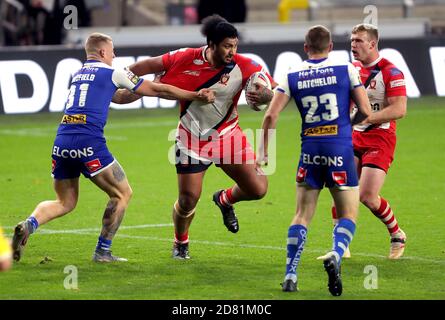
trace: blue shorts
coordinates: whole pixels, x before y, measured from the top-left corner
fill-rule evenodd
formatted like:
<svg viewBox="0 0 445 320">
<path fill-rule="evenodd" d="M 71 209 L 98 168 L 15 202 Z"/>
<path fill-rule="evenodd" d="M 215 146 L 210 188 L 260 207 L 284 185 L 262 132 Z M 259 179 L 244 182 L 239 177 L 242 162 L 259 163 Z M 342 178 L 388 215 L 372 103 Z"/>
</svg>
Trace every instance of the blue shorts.
<svg viewBox="0 0 445 320">
<path fill-rule="evenodd" d="M 55 179 L 67 179 L 78 178 L 81 172 L 85 177 L 89 178 L 98 174 L 114 162 L 114 158 L 107 148 L 105 138 L 79 134 L 81 135 L 57 135 L 52 150 L 52 177 Z"/>
<path fill-rule="evenodd" d="M 296 179 L 297 183 L 303 183 L 315 189 L 321 189 L 325 186 L 331 188 L 335 186 L 341 189 L 346 189 L 358 186 L 358 181 L 357 170 L 355 166 L 353 148 L 352 143 L 313 142 L 306 142 L 302 144 L 301 154 Z"/>
</svg>

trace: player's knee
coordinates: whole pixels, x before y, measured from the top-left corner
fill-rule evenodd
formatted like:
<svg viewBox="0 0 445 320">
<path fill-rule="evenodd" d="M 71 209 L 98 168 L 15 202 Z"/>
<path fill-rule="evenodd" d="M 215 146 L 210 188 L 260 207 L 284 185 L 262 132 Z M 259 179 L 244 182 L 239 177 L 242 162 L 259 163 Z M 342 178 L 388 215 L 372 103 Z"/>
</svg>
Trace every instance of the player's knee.
<svg viewBox="0 0 445 320">
<path fill-rule="evenodd" d="M 252 199 L 253 200 L 257 200 L 261 199 L 266 195 L 267 191 L 267 184 L 260 184 L 251 190 L 250 195 Z"/>
<path fill-rule="evenodd" d="M 64 209 L 65 213 L 68 213 L 74 210 L 77 204 L 77 199 L 71 198 L 69 199 L 64 199 L 61 203 Z"/>
<path fill-rule="evenodd" d="M 193 210 L 196 206 L 199 199 L 199 196 L 193 193 L 181 193 L 179 196 L 178 201 L 179 205 L 184 211 L 188 211 Z"/>
<path fill-rule="evenodd" d="M 125 191 L 123 195 L 123 198 L 126 203 L 127 203 L 131 200 L 133 193 L 133 191 L 131 187 L 132 186 L 128 186 L 128 187 Z"/>
<path fill-rule="evenodd" d="M 360 202 L 364 205 L 371 210 L 378 210 L 380 203 L 378 196 L 376 196 L 372 193 L 366 192 L 361 192 L 360 195 Z"/>
</svg>

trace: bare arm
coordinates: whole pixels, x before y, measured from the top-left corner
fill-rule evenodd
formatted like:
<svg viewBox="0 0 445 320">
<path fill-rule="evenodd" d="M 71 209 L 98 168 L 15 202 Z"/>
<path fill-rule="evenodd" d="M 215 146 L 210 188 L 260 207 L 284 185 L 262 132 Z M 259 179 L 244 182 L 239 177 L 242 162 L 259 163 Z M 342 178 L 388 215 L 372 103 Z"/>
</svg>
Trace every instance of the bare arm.
<svg viewBox="0 0 445 320">
<path fill-rule="evenodd" d="M 209 103 L 214 102 L 215 98 L 214 92 L 209 89 L 202 89 L 198 92 L 184 90 L 171 85 L 156 83 L 148 80 L 144 80 L 142 84 L 134 91 L 138 94 L 146 96 L 155 96 L 163 98 L 171 99 L 186 100 L 196 100 L 203 101 Z"/>
<path fill-rule="evenodd" d="M 371 114 L 367 121 L 368 123 L 375 124 L 379 124 L 387 122 L 392 120 L 396 120 L 401 118 L 405 116 L 407 111 L 407 96 L 396 96 L 387 98 L 388 105 L 381 110 L 378 111 Z"/>
<path fill-rule="evenodd" d="M 275 127 L 279 117 L 279 114 L 287 105 L 290 99 L 290 97 L 285 94 L 281 92 L 277 91 L 274 95 L 267 111 L 263 119 L 262 130 L 263 135 L 260 144 L 259 150 L 259 154 L 257 160 L 257 164 L 261 164 L 263 161 L 266 165 L 268 162 L 268 146 L 269 136 L 273 133 L 269 130 L 277 128 Z"/>
<path fill-rule="evenodd" d="M 129 69 L 135 74 L 139 76 L 155 73 L 159 73 L 163 71 L 165 71 L 162 59 L 162 56 L 156 56 L 158 57 L 153 57 L 142 60 L 133 64 L 129 66 Z"/>
<path fill-rule="evenodd" d="M 362 85 L 351 90 L 351 95 L 354 102 L 358 109 L 357 113 L 353 116 L 352 121 L 352 125 L 354 125 L 360 123 L 369 117 L 371 113 L 371 109 L 369 99 L 367 95 L 366 91 Z"/>
<path fill-rule="evenodd" d="M 269 103 L 272 99 L 274 95 L 274 94 L 273 90 L 271 90 L 259 84 L 255 84 L 256 91 L 246 92 L 246 97 L 256 105 L 269 104 Z"/>
<path fill-rule="evenodd" d="M 115 93 L 112 99 L 112 102 L 119 104 L 123 104 L 130 103 L 137 100 L 141 98 L 142 96 L 131 92 L 130 90 L 124 89 L 118 89 Z"/>
</svg>

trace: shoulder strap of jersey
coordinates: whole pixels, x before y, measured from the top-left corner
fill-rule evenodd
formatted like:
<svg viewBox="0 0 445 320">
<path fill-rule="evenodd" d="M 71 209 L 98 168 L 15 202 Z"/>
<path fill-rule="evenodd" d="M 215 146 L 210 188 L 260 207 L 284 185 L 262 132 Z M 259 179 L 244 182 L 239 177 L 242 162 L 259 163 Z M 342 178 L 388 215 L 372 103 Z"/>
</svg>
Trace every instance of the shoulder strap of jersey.
<svg viewBox="0 0 445 320">
<path fill-rule="evenodd" d="M 232 61 L 228 64 L 219 72 L 206 82 L 194 90 L 194 91 L 198 92 L 200 90 L 204 88 L 209 88 L 220 80 L 222 75 L 226 73 L 230 73 L 233 69 L 235 67 L 236 63 Z M 187 113 L 187 109 L 189 108 L 192 103 L 192 101 L 187 101 L 180 115 L 180 119 L 181 118 Z"/>
<path fill-rule="evenodd" d="M 373 80 L 376 76 L 381 70 L 378 64 L 377 63 L 373 69 L 372 69 L 370 74 L 365 83 L 364 82 L 364 87 L 367 88 L 372 80 L 372 78 Z"/>
<path fill-rule="evenodd" d="M 369 86 L 370 83 L 376 76 L 381 70 L 378 64 L 376 64 L 374 68 L 371 71 L 371 73 L 367 79 L 364 85 L 365 89 Z M 363 131 L 366 132 L 377 127 L 376 123 L 375 124 L 370 125 Z"/>
</svg>

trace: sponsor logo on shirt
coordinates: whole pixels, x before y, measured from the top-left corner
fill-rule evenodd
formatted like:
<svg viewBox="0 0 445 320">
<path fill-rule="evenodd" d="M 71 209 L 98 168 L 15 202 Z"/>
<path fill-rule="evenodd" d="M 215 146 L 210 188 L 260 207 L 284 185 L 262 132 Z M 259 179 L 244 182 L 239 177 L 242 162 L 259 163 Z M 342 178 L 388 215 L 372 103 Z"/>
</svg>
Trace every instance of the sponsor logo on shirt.
<svg viewBox="0 0 445 320">
<path fill-rule="evenodd" d="M 324 126 L 321 126 L 305 129 L 303 133 L 304 136 L 318 136 L 333 135 L 337 135 L 338 133 L 338 125 L 328 125 Z"/>
<path fill-rule="evenodd" d="M 403 79 L 396 79 L 398 80 L 394 80 L 390 81 L 390 87 L 392 88 L 405 86 L 405 80 Z"/>
<path fill-rule="evenodd" d="M 195 76 L 200 76 L 200 71 L 196 70 L 187 70 L 183 71 L 183 73 L 188 75 Z"/>
<path fill-rule="evenodd" d="M 133 84 L 137 84 L 139 81 L 139 77 L 132 72 L 128 69 L 125 69 L 127 77 Z"/>
<path fill-rule="evenodd" d="M 391 68 L 390 71 L 391 75 L 393 75 L 393 76 L 401 74 L 401 71 L 399 69 L 395 68 Z"/>
<path fill-rule="evenodd" d="M 84 114 L 77 114 L 71 115 L 65 114 L 62 119 L 61 122 L 61 123 L 66 124 L 86 124 L 87 116 Z"/>
</svg>

